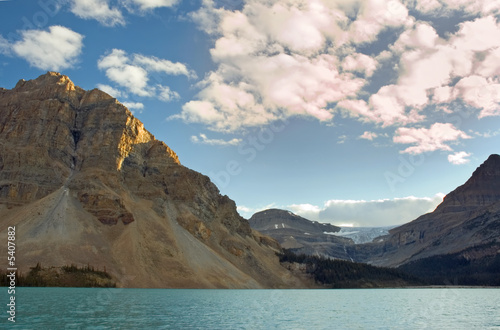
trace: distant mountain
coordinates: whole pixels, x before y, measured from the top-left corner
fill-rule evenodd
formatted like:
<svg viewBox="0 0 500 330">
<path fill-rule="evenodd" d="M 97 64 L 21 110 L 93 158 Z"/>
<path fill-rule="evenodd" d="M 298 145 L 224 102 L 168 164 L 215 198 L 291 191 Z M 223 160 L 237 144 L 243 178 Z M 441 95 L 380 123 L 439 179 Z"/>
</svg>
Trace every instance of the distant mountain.
<svg viewBox="0 0 500 330">
<path fill-rule="evenodd" d="M 495 154 L 489 157 L 480 167 L 476 169 L 469 180 L 464 184 L 448 194 L 440 205 L 433 212 L 423 215 L 415 220 L 402 226 L 392 229 L 388 235 L 380 239 L 380 243 L 365 244 L 361 246 L 356 246 L 354 251 L 349 251 L 355 260 L 385 266 L 414 265 L 407 269 L 425 269 L 426 265 L 435 265 L 441 263 L 439 276 L 451 278 L 457 274 L 455 266 L 459 263 L 471 265 L 460 269 L 464 274 L 478 272 L 487 269 L 500 278 L 500 265 L 498 261 L 500 253 L 500 156 Z"/>
<path fill-rule="evenodd" d="M 251 229 L 247 221 L 237 214 L 235 203 L 226 196 L 222 196 L 208 177 L 182 166 L 176 154 L 165 143 L 158 141 L 128 109 L 111 96 L 97 89 L 86 91 L 74 85 L 68 77 L 52 71 L 33 80 L 19 81 L 13 90 L 0 89 L 0 232 L 15 232 L 16 254 L 15 266 L 25 274 L 39 262 L 43 267 L 71 265 L 84 266 L 89 264 L 98 269 L 106 269 L 119 286 L 132 287 L 255 288 L 300 287 L 304 284 L 280 265 L 276 253 L 281 249 L 276 241 Z M 7 244 L 2 244 L 1 254 L 7 256 Z"/>
<path fill-rule="evenodd" d="M 313 221 L 306 219 L 286 210 L 276 209 L 269 209 L 254 214 L 249 220 L 250 226 L 254 229 L 277 240 L 283 248 L 290 249 L 297 253 L 304 253 L 310 255 L 318 255 L 349 260 L 351 259 L 346 250 L 346 246 L 354 244 L 351 239 L 333 235 L 332 234 L 340 232 L 341 228 L 330 224 Z"/>
<path fill-rule="evenodd" d="M 322 234 L 325 232 L 338 232 L 342 229 L 331 224 L 308 220 L 289 211 L 278 209 L 269 209 L 255 213 L 249 220 L 250 226 L 255 229 L 262 232 L 265 231 L 270 231 L 288 228 L 298 230 L 312 234 Z"/>
</svg>

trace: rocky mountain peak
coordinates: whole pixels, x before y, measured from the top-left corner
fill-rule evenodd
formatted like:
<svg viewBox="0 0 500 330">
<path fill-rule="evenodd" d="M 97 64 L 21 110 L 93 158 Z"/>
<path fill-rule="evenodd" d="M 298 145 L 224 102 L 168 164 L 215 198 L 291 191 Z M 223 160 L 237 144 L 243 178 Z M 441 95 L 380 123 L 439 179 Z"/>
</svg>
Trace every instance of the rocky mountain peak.
<svg viewBox="0 0 500 330">
<path fill-rule="evenodd" d="M 181 165 L 176 154 L 164 143 L 156 139 L 126 107 L 107 94 L 96 89 L 87 91 L 74 85 L 68 77 L 53 71 L 32 80 L 22 80 L 12 89 L 0 89 L 0 231 L 5 232 L 9 226 L 16 226 L 16 234 L 21 238 L 16 250 L 20 261 L 16 264 L 23 273 L 39 262 L 45 266 L 82 265 L 92 264 L 100 269 L 105 267 L 123 286 L 158 287 L 253 288 L 270 287 L 286 287 L 295 280 L 279 263 L 275 253 L 280 248 L 277 242 L 251 229 L 247 221 L 237 213 L 234 201 L 221 194 L 208 177 Z"/>
<path fill-rule="evenodd" d="M 488 159 L 475 170 L 472 175 L 466 183 L 460 186 L 446 196 L 441 204 L 436 209 L 437 212 L 454 212 L 471 211 L 479 207 L 487 206 L 496 202 L 500 201 L 500 156 L 496 154 L 491 154 Z"/>
</svg>

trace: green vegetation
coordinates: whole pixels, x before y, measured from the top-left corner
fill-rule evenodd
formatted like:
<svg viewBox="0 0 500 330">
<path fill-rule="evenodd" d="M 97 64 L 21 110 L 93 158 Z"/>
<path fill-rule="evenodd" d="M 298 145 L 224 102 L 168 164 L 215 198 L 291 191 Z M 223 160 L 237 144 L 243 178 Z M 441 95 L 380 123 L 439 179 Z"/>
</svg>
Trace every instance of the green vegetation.
<svg viewBox="0 0 500 330">
<path fill-rule="evenodd" d="M 319 284 L 334 288 L 373 288 L 413 286 L 422 285 L 422 282 L 415 277 L 396 269 L 377 267 L 361 263 L 356 263 L 347 261 L 316 256 L 310 256 L 303 254 L 298 255 L 286 249 L 278 255 L 282 264 L 289 263 L 297 263 L 305 266 L 305 272 L 311 276 Z"/>
<path fill-rule="evenodd" d="M 399 267 L 398 269 L 423 279 L 428 285 L 453 285 L 476 286 L 500 286 L 500 254 L 495 251 L 500 251 L 500 244 L 496 243 L 491 243 L 467 249 L 458 253 L 430 257 L 411 262 Z M 473 259 L 469 256 L 479 255 L 478 254 L 486 250 L 494 251 L 490 255 L 480 258 Z"/>
<path fill-rule="evenodd" d="M 93 266 L 88 265 L 83 267 L 78 267 L 74 265 L 59 267 L 42 267 L 39 262 L 35 267 L 31 267 L 29 273 L 25 275 L 21 273 L 16 273 L 16 286 L 21 287 L 107 287 L 116 287 L 116 283 L 112 279 L 111 275 L 105 271 L 96 270 Z M 0 286 L 9 286 L 9 280 L 6 272 L 0 271 Z"/>
</svg>

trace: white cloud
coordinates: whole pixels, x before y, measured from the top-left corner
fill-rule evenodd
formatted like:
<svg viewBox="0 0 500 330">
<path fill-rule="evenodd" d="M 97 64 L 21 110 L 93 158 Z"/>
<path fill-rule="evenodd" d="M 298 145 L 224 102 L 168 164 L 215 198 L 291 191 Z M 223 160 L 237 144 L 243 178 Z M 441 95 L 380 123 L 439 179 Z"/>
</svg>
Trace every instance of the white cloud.
<svg viewBox="0 0 500 330">
<path fill-rule="evenodd" d="M 120 10 L 115 7 L 111 9 L 107 0 L 73 0 L 71 6 L 71 12 L 81 18 L 86 19 L 94 19 L 103 25 L 108 26 L 125 25 L 125 21 Z"/>
<path fill-rule="evenodd" d="M 241 214 L 245 214 L 246 217 L 250 217 L 253 213 L 253 209 L 242 205 L 238 205 L 240 206 L 237 206 L 237 211 Z"/>
<path fill-rule="evenodd" d="M 356 2 L 352 2 L 352 6 L 359 6 L 357 17 L 350 27 L 350 39 L 355 43 L 361 43 L 372 42 L 381 31 L 389 27 L 393 28 L 403 26 L 410 26 L 413 22 L 414 19 L 408 15 L 408 10 L 399 0 L 390 0 L 386 1 L 382 0 L 367 0 L 369 1 Z"/>
<path fill-rule="evenodd" d="M 444 15 L 449 15 L 453 11 L 462 11 L 471 14 L 479 15 L 480 14 L 486 15 L 491 14 L 498 14 L 500 11 L 500 4 L 498 1 L 484 0 L 477 0 L 473 1 L 463 0 L 421 0 L 417 1 L 409 1 L 413 3 L 418 11 L 431 15 L 439 16 Z"/>
<path fill-rule="evenodd" d="M 500 128 L 499 130 L 493 131 L 489 130 L 483 133 L 479 132 L 474 132 L 474 134 L 481 137 L 488 138 L 494 137 L 500 135 Z"/>
<path fill-rule="evenodd" d="M 465 49 L 477 52 L 485 51 L 500 46 L 500 26 L 492 15 L 486 17 L 478 18 L 473 21 L 468 21 L 460 24 L 460 29 L 457 33 L 453 41 L 454 46 L 458 49 Z"/>
<path fill-rule="evenodd" d="M 360 136 L 359 137 L 360 139 L 364 139 L 372 141 L 379 136 L 377 134 L 373 132 L 366 131 Z"/>
<path fill-rule="evenodd" d="M 500 115 L 500 83 L 495 79 L 489 79 L 479 76 L 473 75 L 462 79 L 453 87 L 453 94 L 454 98 L 460 98 L 469 105 L 481 109 L 479 116 L 479 118 L 490 116 L 496 116 Z"/>
<path fill-rule="evenodd" d="M 348 140 L 348 136 L 346 135 L 341 135 L 338 137 L 337 144 L 343 144 Z"/>
<path fill-rule="evenodd" d="M 188 77 L 196 78 L 196 75 L 194 71 L 189 70 L 185 64 L 179 62 L 175 62 L 175 63 L 165 59 L 160 59 L 156 57 L 149 57 L 142 55 L 138 54 L 134 54 L 133 59 L 134 63 L 143 67 L 149 71 L 158 72 L 162 72 L 169 75 L 184 75 Z"/>
<path fill-rule="evenodd" d="M 320 219 L 320 214 L 324 209 L 324 207 L 317 206 L 317 205 L 310 204 L 304 203 L 306 204 L 293 204 L 288 206 L 287 209 L 289 209 L 294 213 L 303 217 L 309 220 L 315 221 L 319 221 Z"/>
<path fill-rule="evenodd" d="M 252 208 L 241 205 L 242 206 L 237 206 L 237 209 L 240 214 L 244 217 L 248 219 L 254 214 L 261 211 L 277 207 L 275 203 L 271 203 L 260 207 Z"/>
<path fill-rule="evenodd" d="M 10 45 L 10 49 L 16 55 L 23 58 L 33 66 L 45 70 L 52 70 L 57 71 L 73 67 L 78 61 L 79 56 L 83 47 L 83 41 L 84 36 L 65 27 L 61 26 L 50 26 L 48 31 L 40 30 L 29 30 L 21 31 L 21 40 L 17 41 Z"/>
<path fill-rule="evenodd" d="M 189 77 L 196 76 L 193 72 L 189 70 L 185 64 L 172 62 L 165 59 L 160 59 L 156 57 L 149 57 L 139 54 L 128 55 L 124 50 L 114 49 L 109 53 L 98 60 L 98 68 L 105 71 L 108 78 L 116 84 L 131 93 L 143 97 L 156 97 L 161 100 L 166 102 L 180 98 L 179 94 L 168 87 L 160 84 L 151 85 L 149 77 L 151 72 L 158 72 L 170 75 L 185 75 Z M 113 91 L 118 91 L 114 88 Z"/>
<path fill-rule="evenodd" d="M 402 151 L 402 153 L 418 154 L 439 150 L 452 151 L 452 148 L 445 142 L 452 142 L 461 139 L 467 139 L 471 137 L 465 133 L 457 129 L 450 123 L 434 123 L 429 129 L 423 128 L 413 128 L 401 127 L 396 130 L 396 134 L 393 138 L 393 142 L 403 144 L 416 144 L 413 146 L 409 147 Z"/>
<path fill-rule="evenodd" d="M 163 101 L 167 102 L 181 98 L 180 97 L 180 96 L 177 92 L 173 91 L 167 86 L 158 85 L 156 86 L 158 93 L 158 98 Z"/>
<path fill-rule="evenodd" d="M 400 225 L 413 220 L 423 214 L 433 211 L 438 204 L 442 202 L 444 194 L 437 194 L 432 197 L 426 197 L 420 198 L 411 196 L 402 198 L 375 200 L 366 201 L 364 200 L 330 200 L 325 202 L 323 206 L 317 206 L 309 204 L 295 204 L 288 207 L 293 212 L 308 219 L 323 222 L 328 222 L 336 225 L 343 224 L 352 224 L 356 226 L 379 226 Z"/>
<path fill-rule="evenodd" d="M 191 136 L 191 141 L 194 143 L 199 143 L 211 145 L 224 146 L 234 146 L 238 145 L 243 141 L 240 139 L 234 138 L 230 140 L 216 139 L 212 139 L 208 138 L 205 134 L 199 134 L 199 136 Z"/>
<path fill-rule="evenodd" d="M 9 55 L 11 54 L 11 46 L 7 40 L 0 35 L 0 54 Z"/>
<path fill-rule="evenodd" d="M 141 11 L 147 11 L 163 7 L 171 7 L 175 5 L 180 1 L 178 0 L 121 0 L 121 1 L 129 10 L 133 11 L 136 7 Z"/>
<path fill-rule="evenodd" d="M 357 53 L 348 56 L 343 60 L 342 65 L 343 70 L 363 73 L 367 77 L 371 76 L 377 67 L 377 61 L 373 58 L 369 56 L 364 54 Z"/>
<path fill-rule="evenodd" d="M 100 90 L 105 92 L 111 96 L 117 98 L 121 97 L 122 96 L 122 92 L 116 89 L 111 86 L 104 84 L 97 84 L 96 88 L 97 87 Z"/>
<path fill-rule="evenodd" d="M 106 70 L 106 75 L 110 80 L 123 87 L 127 88 L 129 92 L 139 96 L 153 96 L 154 92 L 148 85 L 148 75 L 146 70 L 140 67 L 133 65 L 125 65 L 121 66 L 105 67 L 101 65 L 98 68 Z"/>
<path fill-rule="evenodd" d="M 482 62 L 481 61 L 475 70 L 475 74 L 476 73 L 484 77 L 498 77 L 500 74 L 500 47 L 489 50 L 487 54 Z"/>
<path fill-rule="evenodd" d="M 134 114 L 136 109 L 139 113 L 143 113 L 142 112 L 144 108 L 144 104 L 143 104 L 139 102 L 123 102 L 122 104 L 126 107 Z"/>
<path fill-rule="evenodd" d="M 448 155 L 448 161 L 453 164 L 456 165 L 460 165 L 465 164 L 470 162 L 470 159 L 466 159 L 472 155 L 471 153 L 466 153 L 468 152 L 460 151 L 462 152 L 457 152 L 453 154 Z"/>
</svg>

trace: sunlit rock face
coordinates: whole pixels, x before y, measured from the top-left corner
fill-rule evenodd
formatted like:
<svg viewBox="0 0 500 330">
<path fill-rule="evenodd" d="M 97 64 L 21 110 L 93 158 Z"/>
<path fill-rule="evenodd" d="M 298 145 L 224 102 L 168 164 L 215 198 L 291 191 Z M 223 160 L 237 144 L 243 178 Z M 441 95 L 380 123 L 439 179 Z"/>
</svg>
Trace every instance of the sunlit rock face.
<svg viewBox="0 0 500 330">
<path fill-rule="evenodd" d="M 39 261 L 45 266 L 61 266 L 67 264 L 87 264 L 106 269 L 118 280 L 119 285 L 131 287 L 219 287 L 228 288 L 299 287 L 304 285 L 280 266 L 275 253 L 279 246 L 276 242 L 251 229 L 247 221 L 238 215 L 234 202 L 226 196 L 221 196 L 216 186 L 205 176 L 181 165 L 177 156 L 165 143 L 158 141 L 128 109 L 115 99 L 100 90 L 86 91 L 74 85 L 68 77 L 54 72 L 49 72 L 36 79 L 28 81 L 21 80 L 12 90 L 0 89 L 0 228 L 3 232 L 9 226 L 16 226 L 18 241 L 18 267 L 25 272 Z"/>
</svg>

